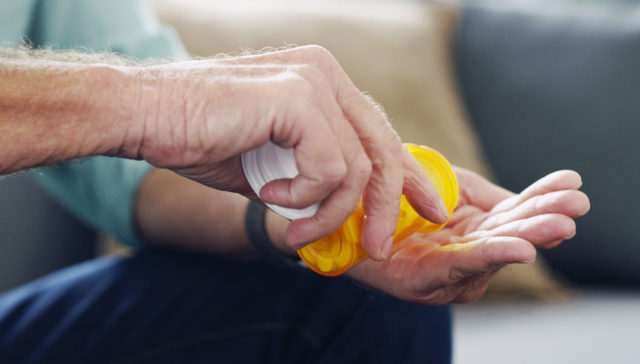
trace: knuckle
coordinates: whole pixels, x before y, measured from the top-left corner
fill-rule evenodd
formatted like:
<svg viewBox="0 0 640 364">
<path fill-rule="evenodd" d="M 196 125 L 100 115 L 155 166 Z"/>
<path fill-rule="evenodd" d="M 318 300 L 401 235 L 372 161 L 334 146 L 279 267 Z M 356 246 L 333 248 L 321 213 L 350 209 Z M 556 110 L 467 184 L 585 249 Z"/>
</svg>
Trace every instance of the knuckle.
<svg viewBox="0 0 640 364">
<path fill-rule="evenodd" d="M 329 211 L 325 208 L 321 207 L 316 214 L 317 215 L 312 216 L 310 220 L 314 226 L 314 230 L 321 235 L 325 235 L 330 233 L 338 229 L 342 222 L 336 216 L 332 211 Z"/>
<path fill-rule="evenodd" d="M 384 171 L 389 167 L 402 167 L 403 153 L 403 146 L 398 135 L 392 129 L 391 132 L 384 134 L 380 140 L 380 144 L 385 152 L 372 155 L 370 160 L 374 171 Z"/>
<path fill-rule="evenodd" d="M 385 142 L 389 143 L 390 148 L 390 152 L 394 154 L 394 156 L 399 157 L 402 155 L 404 146 L 403 145 L 400 137 L 396 131 L 392 128 L 388 126 L 385 136 Z"/>
<path fill-rule="evenodd" d="M 347 167 L 344 161 L 337 161 L 328 166 L 326 171 L 324 175 L 324 178 L 326 182 L 332 185 L 337 185 L 341 183 L 346 177 L 348 173 Z"/>
<path fill-rule="evenodd" d="M 276 90 L 272 93 L 274 101 L 276 104 L 284 106 L 285 108 L 298 107 L 306 108 L 314 98 L 314 88 L 311 82 L 306 78 L 296 72 L 289 72 L 286 79 L 282 82 L 281 87 Z"/>
<path fill-rule="evenodd" d="M 320 69 L 325 71 L 325 72 L 334 76 L 341 75 L 339 76 L 344 76 L 344 72 L 341 67 L 339 63 L 329 50 L 319 45 L 308 45 L 301 48 L 307 61 L 308 62 L 315 65 Z"/>
<path fill-rule="evenodd" d="M 570 201 L 569 196 L 561 191 L 561 193 L 555 195 L 549 196 L 548 203 L 547 201 L 548 207 L 549 212 L 562 211 L 564 206 Z M 540 211 L 540 210 L 539 206 L 535 206 L 539 208 L 536 212 Z M 538 196 L 539 198 L 537 199 L 541 200 L 540 196 Z"/>
<path fill-rule="evenodd" d="M 377 172 L 384 170 L 386 164 L 384 158 L 380 156 L 372 156 L 370 160 L 372 171 L 379 171 Z"/>
<path fill-rule="evenodd" d="M 456 176 L 461 183 L 462 184 L 474 183 L 475 182 L 479 181 L 484 178 L 479 174 L 473 171 L 467 169 L 463 169 L 457 168 L 455 171 Z"/>
<path fill-rule="evenodd" d="M 362 155 L 356 162 L 355 170 L 354 171 L 357 177 L 365 181 L 368 181 L 372 173 L 373 168 L 372 163 L 366 156 Z"/>
<path fill-rule="evenodd" d="M 355 209 L 357 204 L 357 199 L 354 201 L 350 201 L 347 203 L 336 204 L 327 209 L 323 211 L 322 217 L 327 221 L 326 225 L 327 231 L 333 232 L 341 226 L 345 219 L 351 215 Z"/>
<path fill-rule="evenodd" d="M 310 57 L 314 59 L 323 60 L 333 59 L 333 55 L 324 47 L 320 45 L 314 44 L 310 45 L 309 45 L 301 47 L 302 50 Z"/>
</svg>

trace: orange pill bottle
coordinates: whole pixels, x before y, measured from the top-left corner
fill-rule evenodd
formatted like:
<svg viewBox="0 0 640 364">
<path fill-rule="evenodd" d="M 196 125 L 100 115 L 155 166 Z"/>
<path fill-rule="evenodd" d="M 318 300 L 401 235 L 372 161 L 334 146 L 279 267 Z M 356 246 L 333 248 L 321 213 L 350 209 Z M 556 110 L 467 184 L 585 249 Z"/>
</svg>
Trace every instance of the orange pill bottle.
<svg viewBox="0 0 640 364">
<path fill-rule="evenodd" d="M 340 228 L 333 233 L 321 239 L 298 250 L 298 254 L 307 266 L 319 274 L 327 276 L 338 276 L 357 264 L 365 260 L 368 256 L 360 244 L 360 240 L 364 215 L 363 206 L 360 202 L 355 211 L 343 224 Z M 427 176 L 435 186 L 448 211 L 450 216 L 457 204 L 459 195 L 456 177 L 450 165 L 444 157 L 433 149 L 426 147 L 410 144 L 404 144 L 418 162 Z M 400 213 L 394 237 L 394 243 L 403 239 L 417 232 L 424 233 L 430 233 L 438 230 L 447 224 L 434 224 L 421 217 L 411 206 L 403 194 L 400 205 Z"/>
</svg>

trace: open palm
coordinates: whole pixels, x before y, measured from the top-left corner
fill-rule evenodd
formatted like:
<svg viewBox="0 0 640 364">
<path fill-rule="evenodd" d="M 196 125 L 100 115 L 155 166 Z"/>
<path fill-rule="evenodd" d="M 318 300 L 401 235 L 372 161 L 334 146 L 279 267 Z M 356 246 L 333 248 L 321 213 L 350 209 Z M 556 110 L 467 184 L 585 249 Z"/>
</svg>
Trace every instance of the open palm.
<svg viewBox="0 0 640 364">
<path fill-rule="evenodd" d="M 388 261 L 378 262 L 369 259 L 351 270 L 348 274 L 353 278 L 403 299 L 425 304 L 441 304 L 449 302 L 469 302 L 477 300 L 484 292 L 492 275 L 507 264 L 534 262 L 537 248 L 550 248 L 575 235 L 575 224 L 573 219 L 586 213 L 589 209 L 589 198 L 577 189 L 581 186 L 581 178 L 576 172 L 565 170 L 552 173 L 539 180 L 517 195 L 493 184 L 475 173 L 457 167 L 456 172 L 459 182 L 460 200 L 447 226 L 438 232 L 427 234 L 416 234 L 395 244 L 392 255 Z"/>
</svg>

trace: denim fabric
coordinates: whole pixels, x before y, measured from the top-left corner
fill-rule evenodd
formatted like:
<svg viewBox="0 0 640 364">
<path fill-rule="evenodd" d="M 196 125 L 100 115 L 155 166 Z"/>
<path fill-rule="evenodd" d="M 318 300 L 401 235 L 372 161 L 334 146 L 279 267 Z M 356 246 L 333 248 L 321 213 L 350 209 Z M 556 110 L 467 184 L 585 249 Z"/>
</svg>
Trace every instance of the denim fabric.
<svg viewBox="0 0 640 364">
<path fill-rule="evenodd" d="M 347 278 L 328 278 L 319 276 L 306 269 L 277 267 L 261 262 L 241 262 L 174 251 L 144 250 L 131 257 L 106 257 L 76 265 L 0 295 L 0 363 L 11 363 L 279 363 L 449 363 L 451 355 L 450 311 L 448 306 L 425 307 L 399 300 L 358 284 Z"/>
</svg>

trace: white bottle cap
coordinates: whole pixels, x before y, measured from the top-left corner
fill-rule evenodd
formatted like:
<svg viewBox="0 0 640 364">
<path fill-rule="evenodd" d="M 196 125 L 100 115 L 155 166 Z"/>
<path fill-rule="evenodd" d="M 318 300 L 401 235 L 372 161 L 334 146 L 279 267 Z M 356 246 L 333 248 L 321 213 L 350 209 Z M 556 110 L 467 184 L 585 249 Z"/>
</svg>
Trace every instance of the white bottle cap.
<svg viewBox="0 0 640 364">
<path fill-rule="evenodd" d="M 268 142 L 259 148 L 246 152 L 241 155 L 242 166 L 245 175 L 254 192 L 259 196 L 261 188 L 271 181 L 285 178 L 289 179 L 293 178 L 299 174 L 294 156 L 293 149 L 284 149 L 271 142 Z M 270 209 L 289 220 L 293 220 L 313 216 L 318 209 L 320 203 L 317 203 L 302 209 L 288 208 L 271 204 L 266 204 Z"/>
</svg>

